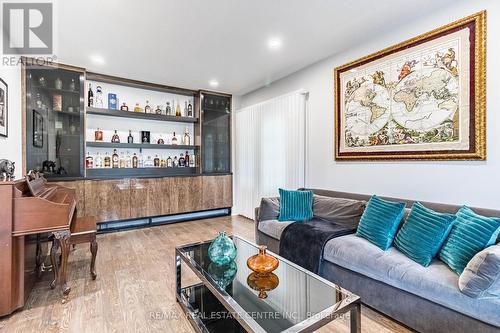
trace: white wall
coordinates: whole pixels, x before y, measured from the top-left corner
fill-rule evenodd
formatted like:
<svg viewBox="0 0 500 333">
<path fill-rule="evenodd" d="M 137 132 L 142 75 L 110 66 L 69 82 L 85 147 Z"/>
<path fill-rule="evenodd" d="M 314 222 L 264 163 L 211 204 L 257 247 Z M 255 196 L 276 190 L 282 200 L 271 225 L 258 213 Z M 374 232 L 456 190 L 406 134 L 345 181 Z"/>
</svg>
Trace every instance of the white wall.
<svg viewBox="0 0 500 333">
<path fill-rule="evenodd" d="M 390 33 L 371 40 L 357 47 L 333 56 L 251 93 L 244 95 L 239 101 L 243 107 L 295 90 L 303 88 L 309 91 L 309 113 L 308 158 L 306 185 L 313 188 L 321 188 L 362 193 L 395 196 L 414 199 L 475 206 L 500 209 L 499 191 L 500 187 L 500 61 L 500 1 L 478 0 L 480 1 L 460 1 L 438 12 L 434 12 L 427 17 L 407 24 Z M 487 161 L 465 162 L 457 161 L 443 162 L 334 162 L 333 134 L 334 122 L 333 69 L 338 66 L 474 13 L 484 9 L 488 10 L 487 29 L 488 38 L 487 53 Z"/>
<path fill-rule="evenodd" d="M 21 71 L 19 67 L 0 66 L 0 78 L 6 82 L 8 86 L 8 137 L 6 138 L 0 136 L 0 159 L 6 158 L 15 162 L 16 170 L 15 177 L 17 178 L 21 177 L 22 171 L 22 141 L 21 118 Z"/>
</svg>

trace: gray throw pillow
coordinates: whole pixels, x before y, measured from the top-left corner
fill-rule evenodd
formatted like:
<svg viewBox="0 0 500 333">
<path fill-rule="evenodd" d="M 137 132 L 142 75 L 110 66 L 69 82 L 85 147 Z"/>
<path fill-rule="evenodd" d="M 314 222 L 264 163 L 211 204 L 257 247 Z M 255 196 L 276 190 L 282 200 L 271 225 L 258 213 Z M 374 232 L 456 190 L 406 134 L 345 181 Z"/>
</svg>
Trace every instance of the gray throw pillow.
<svg viewBox="0 0 500 333">
<path fill-rule="evenodd" d="M 337 198 L 317 195 L 313 195 L 313 213 L 315 218 L 333 222 L 350 227 L 356 228 L 363 213 L 366 206 L 366 201 L 342 198 Z"/>
<path fill-rule="evenodd" d="M 459 278 L 459 289 L 465 294 L 473 298 L 500 298 L 500 245 L 495 245 L 489 247 L 475 255 L 468 264 Z"/>
<path fill-rule="evenodd" d="M 278 219 L 280 210 L 280 198 L 278 197 L 274 197 L 270 198 L 262 198 L 261 201 L 259 209 L 259 221 L 276 220 Z"/>
</svg>

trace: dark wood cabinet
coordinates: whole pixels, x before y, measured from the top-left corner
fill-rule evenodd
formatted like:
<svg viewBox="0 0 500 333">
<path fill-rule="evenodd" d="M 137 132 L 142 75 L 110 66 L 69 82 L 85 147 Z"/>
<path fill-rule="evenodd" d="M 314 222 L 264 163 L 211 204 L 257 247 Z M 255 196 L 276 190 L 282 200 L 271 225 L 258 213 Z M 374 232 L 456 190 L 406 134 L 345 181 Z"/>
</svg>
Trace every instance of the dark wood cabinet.
<svg viewBox="0 0 500 333">
<path fill-rule="evenodd" d="M 85 216 L 95 216 L 98 222 L 118 220 L 128 219 L 131 218 L 130 199 L 130 179 L 126 178 L 125 179 L 115 180 L 85 180 Z"/>
<path fill-rule="evenodd" d="M 171 214 L 182 213 L 201 210 L 202 194 L 202 177 L 174 177 L 170 179 L 170 208 Z"/>
<path fill-rule="evenodd" d="M 166 215 L 170 214 L 170 201 L 169 178 L 150 178 L 146 179 L 130 179 L 130 205 L 131 213 L 130 211 L 131 218 L 137 218 L 153 216 Z"/>
<path fill-rule="evenodd" d="M 202 176 L 202 190 L 203 196 L 202 203 L 203 209 L 208 210 L 208 209 L 225 208 L 232 206 L 232 175 L 222 175 L 220 176 Z"/>
</svg>

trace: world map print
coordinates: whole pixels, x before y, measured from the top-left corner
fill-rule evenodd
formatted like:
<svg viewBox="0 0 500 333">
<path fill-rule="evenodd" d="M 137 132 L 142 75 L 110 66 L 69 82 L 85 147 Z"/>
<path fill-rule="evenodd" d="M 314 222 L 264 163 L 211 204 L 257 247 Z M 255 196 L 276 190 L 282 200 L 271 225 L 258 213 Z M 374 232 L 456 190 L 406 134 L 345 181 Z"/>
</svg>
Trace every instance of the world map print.
<svg viewBox="0 0 500 333">
<path fill-rule="evenodd" d="M 425 49 L 370 66 L 366 66 L 360 71 L 350 71 L 342 83 L 343 105 L 344 144 L 347 148 L 398 145 L 412 145 L 436 143 L 450 143 L 459 141 L 460 137 L 460 66 L 458 54 L 459 41 L 455 40 Z"/>
</svg>

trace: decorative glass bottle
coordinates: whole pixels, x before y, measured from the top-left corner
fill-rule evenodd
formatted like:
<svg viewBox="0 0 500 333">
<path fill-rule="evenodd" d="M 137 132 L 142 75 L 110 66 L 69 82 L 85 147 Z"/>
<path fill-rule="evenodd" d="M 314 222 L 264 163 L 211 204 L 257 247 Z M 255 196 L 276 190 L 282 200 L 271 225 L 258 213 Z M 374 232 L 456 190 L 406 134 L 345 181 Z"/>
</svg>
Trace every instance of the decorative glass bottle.
<svg viewBox="0 0 500 333">
<path fill-rule="evenodd" d="M 135 152 L 132 158 L 132 167 L 134 168 L 138 168 L 138 158 L 136 154 Z"/>
<path fill-rule="evenodd" d="M 191 102 L 191 100 L 188 105 L 188 111 L 187 115 L 188 117 L 192 117 L 194 116 L 193 113 L 193 108 Z"/>
<path fill-rule="evenodd" d="M 225 231 L 219 232 L 219 234 L 210 245 L 208 251 L 208 256 L 210 260 L 214 263 L 218 265 L 226 265 L 233 261 L 236 257 L 237 253 L 236 247 L 231 239 L 226 235 Z"/>
<path fill-rule="evenodd" d="M 120 110 L 123 111 L 129 111 L 129 109 L 125 102 L 122 102 L 124 103 L 120 106 Z"/>
<path fill-rule="evenodd" d="M 176 137 L 175 131 L 174 133 L 173 131 L 173 136 L 171 142 L 172 145 L 177 145 L 178 141 Z"/>
<path fill-rule="evenodd" d="M 150 107 L 149 102 L 147 99 L 146 104 L 144 110 L 145 113 L 151 113 L 151 105 Z"/>
<path fill-rule="evenodd" d="M 181 111 L 180 105 L 178 101 L 177 104 L 175 111 L 176 110 L 175 116 L 180 117 L 182 116 Z"/>
<path fill-rule="evenodd" d="M 112 156 L 112 160 L 111 158 L 112 164 L 112 168 L 118 168 L 119 166 L 119 156 L 116 149 L 114 149 Z"/>
<path fill-rule="evenodd" d="M 166 109 L 165 111 L 166 115 L 172 115 L 172 110 L 170 104 L 170 102 L 166 102 Z"/>
<path fill-rule="evenodd" d="M 93 168 L 93 158 L 90 154 L 89 151 L 86 158 L 86 168 L 89 169 Z"/>
<path fill-rule="evenodd" d="M 267 247 L 262 244 L 259 248 L 259 253 L 251 257 L 247 261 L 247 266 L 253 271 L 259 274 L 268 274 L 275 270 L 279 265 L 279 260 L 272 256 L 267 254 L 266 251 Z"/>
<path fill-rule="evenodd" d="M 101 86 L 97 86 L 96 88 L 95 105 L 96 108 L 103 108 L 103 99 L 102 88 Z"/>
<path fill-rule="evenodd" d="M 143 112 L 143 110 L 140 106 L 139 103 L 136 103 L 134 108 L 134 112 L 138 112 L 139 113 Z"/>
<path fill-rule="evenodd" d="M 103 133 L 101 129 L 99 127 L 95 132 L 95 141 L 103 141 Z"/>
<path fill-rule="evenodd" d="M 164 141 L 161 135 L 160 134 L 160 138 L 157 140 L 157 144 L 164 144 Z"/>
<path fill-rule="evenodd" d="M 169 155 L 166 162 L 166 166 L 169 167 L 173 167 L 173 161 L 171 157 Z"/>
<path fill-rule="evenodd" d="M 103 166 L 103 161 L 102 157 L 101 157 L 99 152 L 98 151 L 95 159 L 95 168 L 102 168 Z"/>
<path fill-rule="evenodd" d="M 117 135 L 117 130 L 115 130 L 113 135 L 112 138 L 111 142 L 114 143 L 120 143 L 120 139 L 118 133 Z"/>
<path fill-rule="evenodd" d="M 107 151 L 104 158 L 104 167 L 106 168 L 110 168 L 111 166 L 111 159 Z"/>
<path fill-rule="evenodd" d="M 131 130 L 129 130 L 129 134 L 127 138 L 127 142 L 129 143 L 133 143 L 134 139 L 132 135 Z"/>
<path fill-rule="evenodd" d="M 214 263 L 210 263 L 208 267 L 208 271 L 210 275 L 219 286 L 224 289 L 233 281 L 236 275 L 237 271 L 237 267 L 236 262 L 232 261 L 225 265 L 219 265 Z"/>
<path fill-rule="evenodd" d="M 184 134 L 182 139 L 183 145 L 191 145 L 189 131 L 188 127 L 186 127 L 185 130 Z"/>
<path fill-rule="evenodd" d="M 177 156 L 174 156 L 173 163 L 172 162 L 173 166 L 174 167 L 178 167 L 179 163 L 178 158 L 177 160 Z"/>
<path fill-rule="evenodd" d="M 160 105 L 157 105 L 157 107 L 155 111 L 155 112 L 157 115 L 161 115 L 162 113 L 162 109 L 161 111 Z"/>
</svg>

